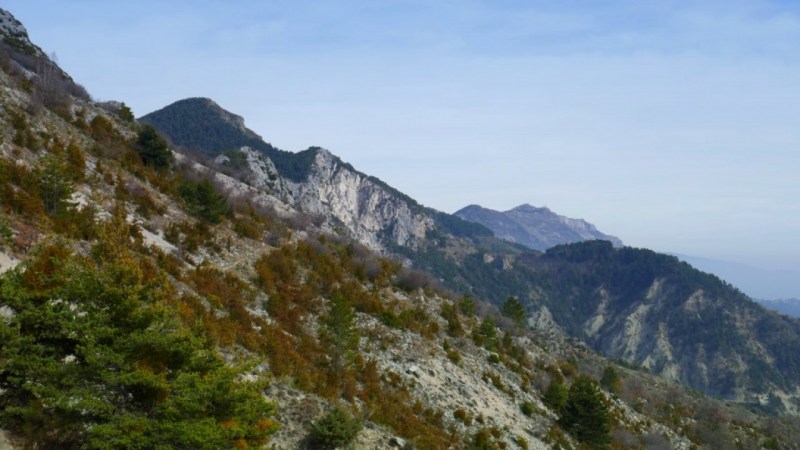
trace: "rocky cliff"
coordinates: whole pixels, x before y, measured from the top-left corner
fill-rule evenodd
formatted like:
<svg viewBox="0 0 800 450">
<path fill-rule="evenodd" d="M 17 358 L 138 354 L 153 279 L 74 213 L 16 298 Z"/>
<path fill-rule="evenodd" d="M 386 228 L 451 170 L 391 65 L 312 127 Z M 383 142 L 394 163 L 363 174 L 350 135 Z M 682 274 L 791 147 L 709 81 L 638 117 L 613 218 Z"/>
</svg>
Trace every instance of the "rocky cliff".
<svg viewBox="0 0 800 450">
<path fill-rule="evenodd" d="M 451 222 L 439 223 L 442 213 L 426 208 L 377 179 L 359 172 L 326 149 L 313 147 L 298 153 L 282 151 L 264 142 L 257 134 L 245 127 L 241 117 L 227 111 L 209 99 L 196 98 L 179 101 L 141 118 L 143 122 L 153 124 L 177 145 L 213 156 L 218 163 L 231 169 L 239 178 L 268 193 L 296 210 L 325 221 L 328 228 L 343 231 L 373 250 L 384 251 L 391 247 L 416 249 L 425 243 L 427 233 L 432 230 L 453 228 Z M 478 227 L 480 233 L 489 234 L 488 230 Z M 449 221 L 463 222 L 455 217 Z"/>
</svg>

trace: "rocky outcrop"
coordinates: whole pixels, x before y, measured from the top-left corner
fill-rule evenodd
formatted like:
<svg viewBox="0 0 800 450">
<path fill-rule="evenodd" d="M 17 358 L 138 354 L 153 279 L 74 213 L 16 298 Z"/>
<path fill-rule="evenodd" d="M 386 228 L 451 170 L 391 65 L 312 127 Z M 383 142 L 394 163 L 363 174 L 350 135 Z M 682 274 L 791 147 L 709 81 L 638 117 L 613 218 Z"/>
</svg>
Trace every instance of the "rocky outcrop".
<svg viewBox="0 0 800 450">
<path fill-rule="evenodd" d="M 276 149 L 262 140 L 256 133 L 246 127 L 243 118 L 225 110 L 209 98 L 193 98 L 179 101 L 139 119 L 155 126 L 177 145 L 209 154 L 217 165 L 228 166 L 235 177 L 252 187 L 271 196 L 277 202 L 270 205 L 278 209 L 290 208 L 324 220 L 327 229 L 343 231 L 373 250 L 383 251 L 394 246 L 416 248 L 426 237 L 426 233 L 436 226 L 434 213 L 376 179 L 359 172 L 325 149 L 314 147 L 299 153 L 291 153 Z"/>
<path fill-rule="evenodd" d="M 402 246 L 414 248 L 425 239 L 427 231 L 435 227 L 435 222 L 425 209 L 390 190 L 380 182 L 359 172 L 325 149 L 317 149 L 305 180 L 299 181 L 283 178 L 271 160 L 265 153 L 245 146 L 238 150 L 238 155 L 224 154 L 217 156 L 214 162 L 223 166 L 233 166 L 232 156 L 242 161 L 245 167 L 234 175 L 258 193 L 262 201 L 277 210 L 285 209 L 288 204 L 291 209 L 319 219 L 330 230 L 345 231 L 353 238 L 373 250 L 383 251 L 392 246 Z M 244 195 L 244 189 L 235 183 L 225 182 L 226 190 L 237 195 Z M 215 175 L 220 182 L 220 175 Z"/>
<path fill-rule="evenodd" d="M 481 224 L 492 230 L 496 237 L 537 250 L 545 250 L 556 245 L 591 240 L 608 240 L 618 247 L 622 246 L 622 241 L 618 238 L 602 233 L 593 225 L 581 219 L 574 219 L 559 215 L 545 207 L 539 208 L 527 204 L 523 204 L 505 212 L 501 212 L 482 207 L 478 205 L 470 205 L 453 214 L 463 219 Z"/>
<path fill-rule="evenodd" d="M 415 247 L 425 238 L 426 232 L 434 226 L 433 219 L 420 211 L 418 205 L 409 203 L 388 190 L 373 179 L 351 168 L 327 150 L 318 149 L 309 176 L 303 183 L 286 182 L 291 201 L 301 211 L 313 214 L 321 214 L 329 217 L 349 231 L 352 237 L 374 250 L 383 250 L 388 245 Z"/>
<path fill-rule="evenodd" d="M 39 56 L 43 56 L 44 54 L 41 49 L 30 41 L 27 31 L 23 24 L 10 13 L 4 9 L 0 9 L 0 38 L 7 44 L 13 48 L 24 53 Z"/>
</svg>

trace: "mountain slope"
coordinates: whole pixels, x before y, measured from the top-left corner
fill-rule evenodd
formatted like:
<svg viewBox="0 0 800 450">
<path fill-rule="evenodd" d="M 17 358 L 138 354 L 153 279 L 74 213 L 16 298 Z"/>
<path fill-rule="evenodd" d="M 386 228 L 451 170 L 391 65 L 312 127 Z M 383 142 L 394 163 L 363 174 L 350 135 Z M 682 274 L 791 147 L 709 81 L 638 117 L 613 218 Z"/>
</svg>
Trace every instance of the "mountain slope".
<svg viewBox="0 0 800 450">
<path fill-rule="evenodd" d="M 786 448 L 800 441 L 798 421 L 764 416 L 702 396 L 638 370 L 619 366 L 552 329 L 542 334 L 525 330 L 474 298 L 418 287 L 418 274 L 369 251 L 339 230 L 326 231 L 324 222 L 305 222 L 291 204 L 275 211 L 261 206 L 282 202 L 264 189 L 279 191 L 292 181 L 269 179 L 276 173 L 263 158 L 253 162 L 267 178 L 239 178 L 217 171 L 218 166 L 193 154 L 174 153 L 156 140 L 159 150 L 175 157 L 175 165 L 151 166 L 138 136 L 150 134 L 121 111 L 66 93 L 70 109 L 54 104 L 30 109 L 40 87 L 15 68 L 13 59 L 0 67 L 0 130 L 10 138 L 0 143 L 0 260 L 19 264 L 0 275 L 0 445 L 21 448 L 308 448 L 352 439 L 352 448 L 363 449 L 412 446 L 416 448 L 579 448 L 582 422 L 558 421 L 567 409 L 552 392 L 563 394 L 570 405 L 590 405 L 608 421 L 593 424 L 615 448 Z M 432 230 L 423 250 L 466 258 L 454 243 L 510 252 L 493 262 L 483 254 L 477 255 L 490 271 L 510 271 L 528 258 L 545 258 L 486 236 L 465 238 L 447 217 L 434 218 L 445 225 Z M 574 385 L 588 386 L 590 398 L 570 393 Z M 333 417 L 333 436 L 319 431 Z M 581 268 L 565 255 L 563 268 Z M 339 427 L 343 416 L 356 427 Z"/>
<path fill-rule="evenodd" d="M 233 176 L 253 183 L 254 190 L 268 193 L 268 204 L 277 211 L 288 207 L 312 215 L 312 221 L 324 229 L 344 233 L 375 250 L 401 257 L 407 263 L 434 276 L 436 281 L 417 279 L 418 286 L 434 285 L 439 282 L 456 291 L 468 292 L 499 305 L 511 296 L 519 297 L 536 324 L 556 325 L 607 355 L 647 367 L 655 372 L 709 394 L 744 403 L 766 406 L 771 393 L 785 399 L 779 408 L 791 414 L 797 411 L 792 399 L 800 398 L 800 381 L 792 351 L 800 352 L 797 344 L 800 331 L 793 323 L 783 321 L 747 299 L 734 288 L 687 266 L 681 266 L 674 258 L 636 249 L 616 249 L 600 240 L 551 249 L 544 255 L 495 237 L 488 228 L 424 207 L 391 187 L 358 171 L 324 149 L 311 149 L 314 157 L 302 182 L 285 177 L 271 162 L 270 151 L 263 144 L 260 151 L 247 146 L 214 154 L 221 170 L 228 169 Z M 550 236 L 592 237 L 595 228 L 583 221 L 562 218 L 547 210 L 524 205 L 504 215 L 517 223 L 544 216 L 557 231 Z M 207 127 L 237 129 L 243 143 L 250 136 L 228 112 L 206 116 Z M 168 120 L 171 107 L 162 110 L 162 120 Z M 660 297 L 648 294 L 660 285 Z M 764 332 L 765 325 L 777 331 L 771 334 Z M 207 110 L 208 101 L 200 105 Z"/>
<path fill-rule="evenodd" d="M 280 150 L 266 143 L 256 134 L 245 127 L 242 118 L 223 109 L 209 99 L 194 98 L 179 101 L 144 116 L 139 120 L 153 125 L 176 145 L 204 153 L 214 158 L 222 165 L 236 170 L 237 175 L 253 182 L 260 188 L 268 191 L 274 197 L 300 211 L 327 221 L 329 228 L 343 230 L 374 250 L 384 250 L 393 246 L 416 248 L 425 243 L 429 233 L 443 233 L 459 235 L 490 236 L 491 232 L 483 226 L 470 223 L 425 207 L 376 178 L 363 174 L 325 149 L 315 147 L 296 153 Z M 269 186 L 263 180 L 276 180 Z M 270 167 L 274 167 L 276 173 L 271 173 Z M 280 209 L 282 205 L 271 205 Z"/>
<path fill-rule="evenodd" d="M 628 248 L 615 249 L 602 241 L 555 247 L 542 256 L 530 258 L 525 264 L 538 273 L 547 272 L 554 285 L 541 286 L 544 293 L 542 300 L 557 321 L 570 327 L 575 335 L 583 335 L 592 346 L 610 356 L 639 363 L 654 372 L 717 396 L 747 403 L 758 403 L 758 394 L 774 392 L 796 395 L 800 378 L 800 322 L 768 311 L 735 289 L 713 276 L 698 271 L 672 257 L 648 251 Z M 787 408 L 797 407 L 788 401 Z"/>
<path fill-rule="evenodd" d="M 482 207 L 478 205 L 470 205 L 454 213 L 454 215 L 466 220 L 481 224 L 492 230 L 498 238 L 523 245 L 529 248 L 542 251 L 557 245 L 588 240 L 609 240 L 616 246 L 622 246 L 622 241 L 615 237 L 607 235 L 598 231 L 595 226 L 581 219 L 572 219 L 557 214 L 546 208 L 538 208 L 527 204 L 523 204 L 505 212 L 501 212 Z"/>
<path fill-rule="evenodd" d="M 265 153 L 280 172 L 282 176 L 296 182 L 302 182 L 308 174 L 316 152 L 312 149 L 297 153 L 282 151 L 265 142 L 258 134 L 245 127 L 243 118 L 225 110 L 212 100 L 207 98 L 189 98 L 176 102 L 156 111 L 150 113 L 138 119 L 142 123 L 151 124 L 170 139 L 173 144 L 215 156 L 227 150 L 234 150 L 246 146 Z"/>
</svg>

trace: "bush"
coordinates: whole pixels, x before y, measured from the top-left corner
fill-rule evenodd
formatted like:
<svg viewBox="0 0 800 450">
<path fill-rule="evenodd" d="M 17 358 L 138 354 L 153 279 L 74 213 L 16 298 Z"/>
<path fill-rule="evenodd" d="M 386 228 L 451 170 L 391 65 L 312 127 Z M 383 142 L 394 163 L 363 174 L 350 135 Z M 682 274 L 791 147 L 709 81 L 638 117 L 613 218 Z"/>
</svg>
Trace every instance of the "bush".
<svg viewBox="0 0 800 450">
<path fill-rule="evenodd" d="M 339 407 L 335 408 L 312 425 L 311 430 L 310 439 L 313 444 L 326 449 L 346 446 L 351 443 L 362 428 L 361 421 L 352 417 Z"/>
<path fill-rule="evenodd" d="M 464 424 L 464 425 L 469 426 L 473 423 L 473 416 L 467 411 L 462 408 L 457 408 L 453 413 L 454 418 L 458 420 Z"/>
<path fill-rule="evenodd" d="M 523 414 L 529 417 L 531 417 L 536 411 L 535 405 L 532 402 L 526 401 L 520 405 L 520 409 Z"/>
<path fill-rule="evenodd" d="M 604 370 L 603 374 L 601 378 L 600 383 L 607 391 L 613 394 L 617 395 L 620 393 L 622 384 L 621 380 L 616 370 L 611 366 L 607 366 Z"/>
</svg>

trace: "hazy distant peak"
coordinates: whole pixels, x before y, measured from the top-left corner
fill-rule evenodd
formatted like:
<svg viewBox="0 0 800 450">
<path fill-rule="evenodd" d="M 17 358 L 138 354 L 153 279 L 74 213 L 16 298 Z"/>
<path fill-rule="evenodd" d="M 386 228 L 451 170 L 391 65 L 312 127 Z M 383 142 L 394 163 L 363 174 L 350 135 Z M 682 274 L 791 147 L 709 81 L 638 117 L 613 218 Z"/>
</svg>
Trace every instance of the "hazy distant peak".
<svg viewBox="0 0 800 450">
<path fill-rule="evenodd" d="M 513 208 L 505 212 L 508 213 L 518 212 L 525 213 L 534 213 L 551 214 L 555 214 L 547 207 L 537 207 L 527 203 L 524 203 Z"/>
<path fill-rule="evenodd" d="M 471 205 L 456 212 L 455 215 L 465 220 L 481 224 L 492 230 L 496 236 L 502 239 L 524 245 L 530 248 L 538 250 L 545 250 L 556 245 L 591 240 L 606 240 L 619 247 L 623 245 L 621 240 L 613 236 L 607 235 L 597 230 L 595 226 L 582 219 L 574 219 L 559 215 L 546 207 L 538 207 L 525 203 L 504 212 L 495 211 L 478 205 Z"/>
</svg>

